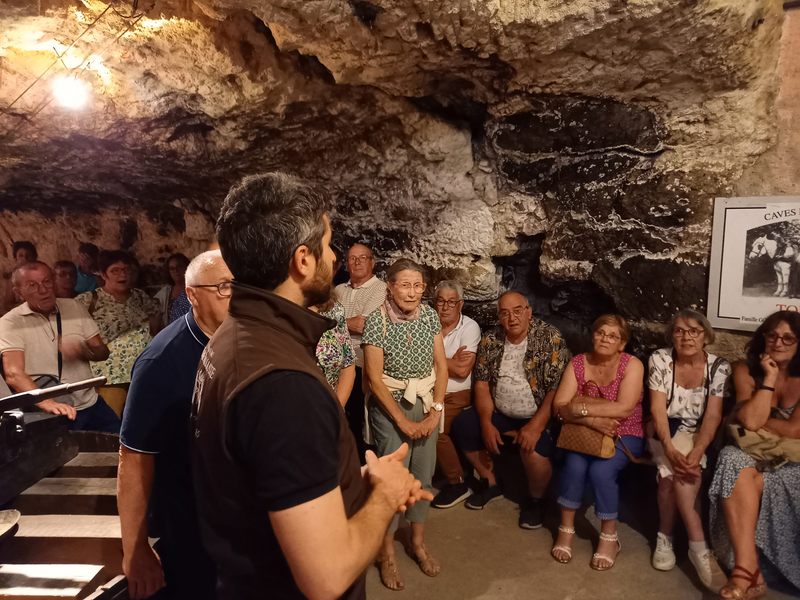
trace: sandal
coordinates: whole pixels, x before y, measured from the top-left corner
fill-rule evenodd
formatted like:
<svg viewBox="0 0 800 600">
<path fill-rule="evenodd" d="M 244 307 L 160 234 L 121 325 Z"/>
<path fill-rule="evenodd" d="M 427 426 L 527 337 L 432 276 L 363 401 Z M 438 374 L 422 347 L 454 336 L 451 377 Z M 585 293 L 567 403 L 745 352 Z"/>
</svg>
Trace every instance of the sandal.
<svg viewBox="0 0 800 600">
<path fill-rule="evenodd" d="M 376 561 L 379 569 L 380 579 L 383 585 L 389 589 L 399 591 L 404 589 L 404 582 L 398 571 L 396 556 L 394 555 L 381 558 L 377 558 Z"/>
<path fill-rule="evenodd" d="M 610 569 L 614 566 L 616 559 L 616 555 L 614 558 L 604 555 L 598 553 L 594 553 L 590 565 L 592 569 L 599 571 L 605 571 Z M 619 541 L 617 533 L 611 535 L 600 532 L 600 539 L 603 541 L 612 542 L 616 542 L 618 546 L 617 555 L 621 552 L 621 544 Z M 598 567 L 595 561 L 597 559 L 605 560 L 611 564 L 607 567 Z"/>
<path fill-rule="evenodd" d="M 419 565 L 423 573 L 430 577 L 436 577 L 440 572 L 440 564 L 436 559 L 432 557 L 426 545 L 424 544 L 414 546 L 414 559 Z M 424 556 L 420 556 L 421 552 Z"/>
<path fill-rule="evenodd" d="M 756 572 L 752 573 L 740 566 L 736 565 L 733 569 L 731 578 L 720 591 L 720 598 L 724 600 L 749 600 L 761 597 L 767 593 L 767 587 L 765 582 L 758 584 L 758 579 L 761 574 L 760 569 L 756 568 Z M 738 569 L 745 576 L 738 576 L 738 578 L 748 580 L 750 583 L 747 590 L 744 590 L 735 583 L 733 579 Z M 723 592 L 727 592 L 731 595 L 723 595 Z"/>
<path fill-rule="evenodd" d="M 569 563 L 572 558 L 572 552 L 571 547 L 567 546 L 554 546 L 551 551 L 551 556 L 558 562 L 564 564 Z M 558 531 L 567 534 L 574 535 L 576 530 L 572 527 L 565 527 L 559 524 Z M 567 560 L 563 560 L 555 556 L 555 551 L 561 551 L 567 554 L 568 556 Z"/>
</svg>

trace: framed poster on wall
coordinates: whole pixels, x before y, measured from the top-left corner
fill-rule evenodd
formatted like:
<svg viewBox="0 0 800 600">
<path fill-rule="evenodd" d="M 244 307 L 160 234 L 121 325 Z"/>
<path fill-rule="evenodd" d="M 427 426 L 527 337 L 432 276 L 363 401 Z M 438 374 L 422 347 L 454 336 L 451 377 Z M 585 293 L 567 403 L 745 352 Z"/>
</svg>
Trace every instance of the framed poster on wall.
<svg viewBox="0 0 800 600">
<path fill-rule="evenodd" d="M 779 310 L 800 311 L 800 196 L 720 198 L 715 199 L 707 316 L 714 327 L 735 330 L 754 331 L 769 314 Z"/>
</svg>

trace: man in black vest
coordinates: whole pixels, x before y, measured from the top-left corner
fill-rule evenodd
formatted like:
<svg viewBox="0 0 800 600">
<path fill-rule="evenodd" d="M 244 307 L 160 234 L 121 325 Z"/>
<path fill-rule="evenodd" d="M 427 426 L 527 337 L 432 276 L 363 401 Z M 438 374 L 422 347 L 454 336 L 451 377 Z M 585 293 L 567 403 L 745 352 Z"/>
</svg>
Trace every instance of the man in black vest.
<svg viewBox="0 0 800 600">
<path fill-rule="evenodd" d="M 401 464 L 408 447 L 379 460 L 369 451 L 363 474 L 344 412 L 316 363 L 315 350 L 319 338 L 334 322 L 306 308 L 327 301 L 330 292 L 334 257 L 325 195 L 297 178 L 276 173 L 249 177 L 233 187 L 226 198 L 216 227 L 220 248 L 234 279 L 228 316 L 202 354 L 194 395 L 194 473 L 203 540 L 218 568 L 218 596 L 221 600 L 345 598 L 351 600 L 365 599 L 364 569 L 375 556 L 392 516 L 422 498 L 432 499 Z"/>
</svg>

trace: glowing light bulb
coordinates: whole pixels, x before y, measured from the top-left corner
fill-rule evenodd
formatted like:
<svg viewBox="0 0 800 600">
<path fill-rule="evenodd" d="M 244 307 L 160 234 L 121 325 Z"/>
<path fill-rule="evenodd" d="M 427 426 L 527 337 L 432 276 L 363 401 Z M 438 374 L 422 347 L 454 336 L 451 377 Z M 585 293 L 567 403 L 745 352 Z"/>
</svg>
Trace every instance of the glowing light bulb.
<svg viewBox="0 0 800 600">
<path fill-rule="evenodd" d="M 73 77 L 59 77 L 55 79 L 53 86 L 53 91 L 56 98 L 62 106 L 70 108 L 80 108 L 85 104 L 88 98 L 88 92 L 86 83 Z"/>
</svg>

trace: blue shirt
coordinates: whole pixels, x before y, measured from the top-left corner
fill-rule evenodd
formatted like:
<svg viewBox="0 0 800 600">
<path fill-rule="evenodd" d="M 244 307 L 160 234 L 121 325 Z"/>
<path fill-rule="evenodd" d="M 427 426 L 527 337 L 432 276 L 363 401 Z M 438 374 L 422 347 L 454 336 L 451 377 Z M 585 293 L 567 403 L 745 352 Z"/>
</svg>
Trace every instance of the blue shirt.
<svg viewBox="0 0 800 600">
<path fill-rule="evenodd" d="M 169 318 L 169 322 L 170 324 L 181 318 L 184 315 L 192 311 L 192 306 L 189 301 L 185 290 L 182 290 L 172 303 Z"/>
<path fill-rule="evenodd" d="M 93 291 L 98 288 L 97 280 L 93 274 L 87 274 L 83 272 L 81 266 L 77 266 L 77 282 L 75 288 L 76 295 L 79 295 L 83 293 Z"/>
<path fill-rule="evenodd" d="M 206 567 L 213 573 L 213 565 L 203 549 L 199 533 L 191 469 L 191 447 L 190 414 L 196 375 L 201 355 L 210 338 L 200 329 L 191 310 L 158 334 L 137 360 L 133 368 L 131 382 L 123 415 L 120 443 L 134 452 L 154 455 L 154 478 L 150 501 L 150 537 L 161 537 L 162 542 L 173 549 L 167 556 L 179 555 L 184 560 L 201 553 L 197 558 L 196 573 L 203 573 Z M 170 567 L 162 554 L 165 571 Z"/>
</svg>

